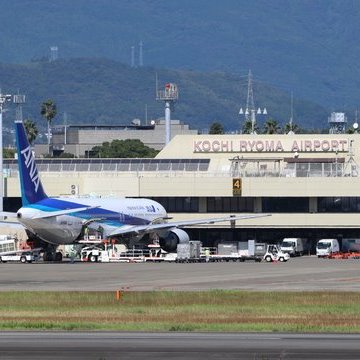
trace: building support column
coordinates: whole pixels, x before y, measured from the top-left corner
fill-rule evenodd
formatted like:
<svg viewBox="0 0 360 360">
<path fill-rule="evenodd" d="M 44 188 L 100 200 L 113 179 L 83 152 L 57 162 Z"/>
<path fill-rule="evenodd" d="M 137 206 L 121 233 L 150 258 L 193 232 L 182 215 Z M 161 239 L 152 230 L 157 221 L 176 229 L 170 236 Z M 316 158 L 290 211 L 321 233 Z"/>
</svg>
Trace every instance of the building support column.
<svg viewBox="0 0 360 360">
<path fill-rule="evenodd" d="M 207 213 L 207 201 L 206 197 L 200 197 L 199 200 L 199 213 Z"/>
<path fill-rule="evenodd" d="M 261 197 L 258 197 L 254 198 L 254 212 L 257 213 L 261 213 L 262 211 L 262 199 Z"/>
<path fill-rule="evenodd" d="M 312 213 L 316 213 L 318 212 L 318 208 L 317 197 L 309 197 L 309 212 Z"/>
</svg>

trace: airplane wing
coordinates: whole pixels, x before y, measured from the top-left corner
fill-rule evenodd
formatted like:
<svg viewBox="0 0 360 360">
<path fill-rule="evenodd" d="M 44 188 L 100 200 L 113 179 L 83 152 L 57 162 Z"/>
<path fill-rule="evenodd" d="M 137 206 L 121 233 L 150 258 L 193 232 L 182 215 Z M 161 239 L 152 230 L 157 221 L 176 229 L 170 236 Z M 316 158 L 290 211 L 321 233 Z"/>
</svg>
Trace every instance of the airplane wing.
<svg viewBox="0 0 360 360">
<path fill-rule="evenodd" d="M 121 227 L 112 232 L 109 236 L 125 235 L 123 234 L 135 233 L 150 232 L 158 230 L 164 230 L 173 228 L 178 227 L 195 225 L 202 224 L 212 224 L 218 222 L 231 221 L 247 219 L 264 217 L 271 216 L 270 214 L 257 214 L 255 215 L 240 215 L 238 216 L 232 215 L 225 217 L 213 218 L 194 220 L 183 221 L 162 223 L 160 224 L 152 224 L 137 226 L 131 226 Z"/>
</svg>

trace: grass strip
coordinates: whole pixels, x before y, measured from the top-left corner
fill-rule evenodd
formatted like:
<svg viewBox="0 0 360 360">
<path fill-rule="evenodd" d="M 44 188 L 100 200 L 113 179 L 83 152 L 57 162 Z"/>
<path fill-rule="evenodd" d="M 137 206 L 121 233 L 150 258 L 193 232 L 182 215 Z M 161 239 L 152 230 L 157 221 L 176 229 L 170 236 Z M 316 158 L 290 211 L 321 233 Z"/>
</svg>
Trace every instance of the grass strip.
<svg viewBox="0 0 360 360">
<path fill-rule="evenodd" d="M 191 292 L 160 291 L 148 292 L 124 292 L 118 301 L 114 292 L 0 292 L 0 330 L 27 330 L 113 330 L 136 331 L 216 331 L 243 332 L 247 331 L 268 332 L 317 332 L 360 333 L 359 292 L 259 292 L 215 290 L 211 291 Z"/>
</svg>

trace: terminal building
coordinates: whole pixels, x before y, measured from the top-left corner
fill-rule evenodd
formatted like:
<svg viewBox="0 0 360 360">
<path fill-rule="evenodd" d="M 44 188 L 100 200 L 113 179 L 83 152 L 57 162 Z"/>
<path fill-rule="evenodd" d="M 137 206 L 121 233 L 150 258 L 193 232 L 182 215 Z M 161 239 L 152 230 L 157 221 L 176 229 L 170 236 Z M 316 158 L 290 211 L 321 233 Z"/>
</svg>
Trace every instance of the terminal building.
<svg viewBox="0 0 360 360">
<path fill-rule="evenodd" d="M 115 140 L 138 139 L 147 146 L 159 151 L 164 147 L 165 143 L 164 133 L 166 124 L 164 119 L 152 120 L 147 124 L 142 125 L 139 119 L 134 119 L 131 125 L 61 125 L 53 127 L 50 147 L 50 151 L 57 156 L 63 153 L 73 154 L 76 157 L 88 157 L 93 147 L 100 146 L 105 142 L 110 142 Z M 190 128 L 189 125 L 177 120 L 171 120 L 171 124 L 170 128 L 172 137 L 183 134 L 191 134 L 196 135 L 198 131 Z M 49 154 L 49 146 L 46 144 L 35 144 L 35 151 L 37 156 Z"/>
<path fill-rule="evenodd" d="M 278 242 L 285 237 L 300 237 L 310 239 L 313 247 L 320 238 L 360 238 L 360 175 L 358 166 L 360 159 L 360 134 L 244 135 L 176 135 L 154 159 L 41 159 L 37 160 L 44 187 L 49 196 L 84 196 L 147 197 L 162 203 L 174 221 L 189 219 L 200 219 L 231 214 L 272 214 L 267 217 L 196 226 L 187 229 L 192 239 L 202 241 L 205 246 L 215 246 L 218 242 L 255 240 L 263 242 Z M 20 196 L 17 165 L 16 160 L 5 160 L 4 210 L 13 211 L 20 207 Z"/>
</svg>

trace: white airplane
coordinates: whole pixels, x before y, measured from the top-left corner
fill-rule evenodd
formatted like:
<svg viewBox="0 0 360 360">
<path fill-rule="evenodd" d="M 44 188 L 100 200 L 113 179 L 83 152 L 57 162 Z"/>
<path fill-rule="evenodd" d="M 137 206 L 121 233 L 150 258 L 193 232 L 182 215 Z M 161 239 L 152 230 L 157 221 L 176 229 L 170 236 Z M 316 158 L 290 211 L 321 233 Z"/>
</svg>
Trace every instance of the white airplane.
<svg viewBox="0 0 360 360">
<path fill-rule="evenodd" d="M 22 121 L 15 121 L 18 161 L 22 201 L 22 206 L 17 213 L 2 213 L 3 216 L 15 216 L 25 229 L 30 241 L 33 241 L 35 247 L 44 247 L 44 258 L 48 261 L 62 261 L 61 252 L 56 252 L 57 246 L 61 244 L 75 244 L 83 237 L 85 227 L 96 230 L 101 226 L 104 238 L 115 238 L 119 240 L 140 239 L 146 234 L 155 233 L 159 236 L 161 248 L 168 252 L 176 251 L 177 244 L 189 242 L 189 235 L 179 227 L 200 224 L 208 224 L 217 222 L 230 221 L 268 216 L 268 214 L 244 215 L 173 222 L 168 222 L 169 218 L 166 211 L 162 205 L 152 200 L 143 198 L 121 198 L 117 199 L 87 198 L 82 199 L 56 198 L 49 198 L 44 191 Z"/>
</svg>

